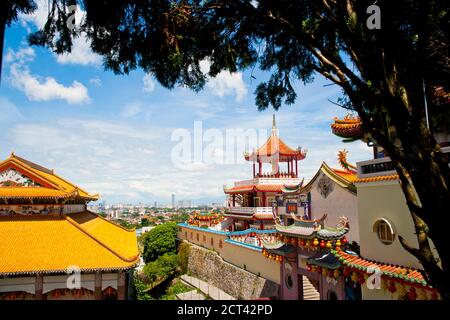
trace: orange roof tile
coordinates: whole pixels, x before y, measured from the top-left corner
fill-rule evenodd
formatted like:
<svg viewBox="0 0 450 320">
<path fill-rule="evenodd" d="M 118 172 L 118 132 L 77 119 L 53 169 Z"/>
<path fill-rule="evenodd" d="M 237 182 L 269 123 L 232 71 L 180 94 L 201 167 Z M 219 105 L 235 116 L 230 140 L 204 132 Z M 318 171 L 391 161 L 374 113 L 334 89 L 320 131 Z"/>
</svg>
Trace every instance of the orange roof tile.
<svg viewBox="0 0 450 320">
<path fill-rule="evenodd" d="M 355 179 L 353 182 L 356 183 L 363 183 L 374 182 L 383 181 L 396 180 L 399 178 L 397 174 L 392 174 L 394 175 L 388 175 L 376 176 L 364 178 Z"/>
<path fill-rule="evenodd" d="M 138 262 L 139 256 L 136 239 L 135 232 L 126 230 L 109 222 L 90 212 L 85 212 L 68 215 L 54 216 L 40 216 L 35 215 L 25 216 L 14 215 L 10 216 L 0 216 L 0 274 L 6 275 L 19 274 L 30 274 L 38 272 L 48 273 L 65 272 L 69 266 L 78 266 L 82 271 L 103 270 L 116 270 L 132 268 Z"/>
<path fill-rule="evenodd" d="M 357 173 L 350 171 L 346 171 L 338 169 L 336 169 L 332 168 L 333 171 L 338 175 L 346 180 L 350 182 L 355 182 L 353 181 L 357 180 Z"/>
<path fill-rule="evenodd" d="M 265 192 L 282 192 L 283 188 L 283 185 L 279 184 L 251 184 L 253 185 L 237 186 L 228 189 L 224 189 L 225 193 L 235 193 L 254 192 L 258 191 Z"/>
<path fill-rule="evenodd" d="M 338 251 L 332 250 L 331 252 L 338 258 L 343 265 L 348 267 L 366 272 L 367 268 L 370 266 L 378 267 L 384 276 L 392 278 L 398 278 L 411 283 L 417 284 L 421 286 L 427 286 L 427 283 L 420 271 L 415 269 L 401 266 L 397 266 L 385 264 L 378 262 L 367 260 L 355 255 L 350 254 L 343 251 Z"/>
</svg>

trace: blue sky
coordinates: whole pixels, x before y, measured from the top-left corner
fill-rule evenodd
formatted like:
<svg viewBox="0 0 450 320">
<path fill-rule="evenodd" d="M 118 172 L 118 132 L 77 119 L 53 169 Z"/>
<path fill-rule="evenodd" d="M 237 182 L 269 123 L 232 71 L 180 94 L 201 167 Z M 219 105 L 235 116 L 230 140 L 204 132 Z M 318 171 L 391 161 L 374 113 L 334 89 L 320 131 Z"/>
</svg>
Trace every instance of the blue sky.
<svg viewBox="0 0 450 320">
<path fill-rule="evenodd" d="M 103 69 L 100 57 L 92 53 L 83 38 L 77 40 L 72 54 L 58 57 L 47 49 L 28 46 L 25 41 L 27 33 L 44 23 L 46 9 L 42 7 L 32 16 L 23 17 L 7 30 L 0 93 L 0 158 L 5 159 L 12 151 L 30 160 L 53 169 L 59 174 L 91 192 L 99 192 L 102 199 L 108 202 L 137 203 L 169 202 L 173 192 L 178 200 L 190 199 L 197 203 L 224 201 L 223 186 L 237 180 L 251 178 L 252 166 L 243 162 L 231 164 L 204 163 L 195 159 L 181 167 L 173 163 L 171 154 L 178 141 L 171 139 L 174 131 L 181 128 L 193 133 L 194 121 L 201 121 L 204 130 L 216 129 L 223 133 L 232 128 L 270 130 L 273 110 L 258 112 L 254 102 L 254 89 L 267 76 L 255 71 L 256 80 L 250 77 L 250 72 L 232 74 L 225 72 L 210 80 L 204 90 L 197 94 L 184 88 L 177 88 L 171 91 L 164 89 L 149 76 L 138 70 L 126 76 L 118 76 Z M 330 124 L 335 116 L 344 116 L 346 111 L 330 103 L 327 99 L 336 100 L 340 92 L 336 86 L 323 86 L 328 83 L 318 77 L 315 82 L 305 87 L 297 83 L 298 100 L 294 105 L 284 107 L 276 114 L 279 134 L 290 146 L 308 148 L 308 155 L 299 165 L 299 174 L 307 179 L 313 176 L 323 161 L 337 167 L 336 155 L 338 150 L 349 149 L 349 161 L 354 162 L 371 158 L 371 149 L 360 142 L 345 144 L 331 133 Z"/>
</svg>

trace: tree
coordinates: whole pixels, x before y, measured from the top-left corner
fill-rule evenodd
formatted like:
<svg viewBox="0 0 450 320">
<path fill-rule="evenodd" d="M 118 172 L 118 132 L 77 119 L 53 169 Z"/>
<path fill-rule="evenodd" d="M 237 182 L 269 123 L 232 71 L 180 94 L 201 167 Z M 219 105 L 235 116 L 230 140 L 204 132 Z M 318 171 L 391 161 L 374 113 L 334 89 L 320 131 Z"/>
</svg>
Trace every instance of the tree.
<svg viewBox="0 0 450 320">
<path fill-rule="evenodd" d="M 66 22 L 69 13 L 65 6 L 70 0 L 53 0 L 46 27 L 29 37 L 30 44 L 48 46 L 58 53 L 70 50 L 73 37 L 85 33 L 90 40 L 93 51 L 103 56 L 106 69 L 122 75 L 138 67 L 151 74 L 164 86 L 170 89 L 180 84 L 195 90 L 202 90 L 206 79 L 199 66 L 200 61 L 207 59 L 211 62 L 209 76 L 214 76 L 223 70 L 234 71 L 257 67 L 270 74 L 270 79 L 260 84 L 255 92 L 257 105 L 261 110 L 271 106 L 278 110 L 283 104 L 292 104 L 297 98 L 296 82 L 310 83 L 318 73 L 342 89 L 343 94 L 338 103 L 345 108 L 356 111 L 362 120 L 367 139 L 383 147 L 389 155 L 398 174 L 417 234 L 418 248 L 413 247 L 400 237 L 403 247 L 422 263 L 429 282 L 439 290 L 445 299 L 450 298 L 450 249 L 445 228 L 450 224 L 449 159 L 442 151 L 427 123 L 425 115 L 425 101 L 432 105 L 437 87 L 449 92 L 449 2 L 432 0 L 310 0 L 248 1 L 188 0 L 182 1 L 160 0 L 117 0 L 113 1 L 77 0 L 86 12 L 86 19 L 75 29 L 68 29 Z M 440 265 L 431 250 L 430 237 L 440 256 Z M 448 114 L 448 98 L 440 112 Z"/>
<path fill-rule="evenodd" d="M 177 248 L 176 239 L 178 227 L 175 223 L 165 223 L 155 227 L 146 234 L 144 239 L 144 243 L 143 260 L 147 263 L 154 261 L 159 257 L 167 253 L 176 253 Z"/>
<path fill-rule="evenodd" d="M 16 21 L 20 13 L 21 14 L 28 14 L 33 12 L 37 9 L 35 2 L 32 0 L 2 0 L 0 4 L 0 79 L 1 81 L 2 62 L 3 52 L 3 48 L 5 32 L 6 27 L 10 26 L 12 22 Z"/>
<path fill-rule="evenodd" d="M 173 253 L 165 253 L 157 258 L 156 260 L 148 263 L 144 266 L 143 272 L 146 277 L 152 284 L 158 281 L 164 280 L 171 276 L 175 274 L 178 264 L 178 256 Z"/>
</svg>

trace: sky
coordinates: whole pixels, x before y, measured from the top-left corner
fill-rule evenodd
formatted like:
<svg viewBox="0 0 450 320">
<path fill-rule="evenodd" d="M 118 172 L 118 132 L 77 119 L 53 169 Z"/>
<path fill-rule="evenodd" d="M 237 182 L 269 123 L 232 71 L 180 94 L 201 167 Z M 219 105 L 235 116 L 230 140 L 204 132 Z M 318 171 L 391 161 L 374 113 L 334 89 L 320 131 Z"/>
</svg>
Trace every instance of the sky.
<svg viewBox="0 0 450 320">
<path fill-rule="evenodd" d="M 181 87 L 170 90 L 161 87 L 153 77 L 140 70 L 133 71 L 129 75 L 119 76 L 103 69 L 101 57 L 92 52 L 86 39 L 81 37 L 75 41 L 71 54 L 57 56 L 46 48 L 30 47 L 26 42 L 27 34 L 44 25 L 46 15 L 45 0 L 39 0 L 39 10 L 33 15 L 23 16 L 6 31 L 0 99 L 0 160 L 6 159 L 11 152 L 46 167 L 91 193 L 99 193 L 102 201 L 109 203 L 170 203 L 171 194 L 176 194 L 176 200 L 192 200 L 194 204 L 200 204 L 224 201 L 223 185 L 231 186 L 234 181 L 251 179 L 252 165 L 243 160 L 242 150 L 232 147 L 237 143 L 226 135 L 233 130 L 252 130 L 259 136 L 248 139 L 247 150 L 262 144 L 270 133 L 274 113 L 281 138 L 293 148 L 300 146 L 308 150 L 306 158 L 299 162 L 299 175 L 307 180 L 314 176 L 323 161 L 337 168 L 337 152 L 345 148 L 349 153 L 348 160 L 354 163 L 372 158 L 372 150 L 361 142 L 345 143 L 331 133 L 330 126 L 335 116 L 342 117 L 348 112 L 328 101 L 336 101 L 340 94 L 340 89 L 317 76 L 313 84 L 296 83 L 298 98 L 295 104 L 283 107 L 277 112 L 271 109 L 259 113 L 254 102 L 254 91 L 259 83 L 267 79 L 267 75 L 256 70 L 233 73 L 224 72 L 209 80 L 203 91 L 196 93 Z M 182 162 L 177 155 L 180 149 L 184 150 Z M 209 62 L 203 61 L 202 68 L 207 71 Z M 231 152 L 235 161 L 228 160 Z"/>
</svg>

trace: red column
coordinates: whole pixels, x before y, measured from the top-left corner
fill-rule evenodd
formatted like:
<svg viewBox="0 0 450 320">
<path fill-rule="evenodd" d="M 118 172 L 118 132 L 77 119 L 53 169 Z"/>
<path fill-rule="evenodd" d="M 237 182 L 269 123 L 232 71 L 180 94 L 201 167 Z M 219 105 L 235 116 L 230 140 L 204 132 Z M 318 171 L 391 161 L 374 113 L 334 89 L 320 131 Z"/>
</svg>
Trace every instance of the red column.
<svg viewBox="0 0 450 320">
<path fill-rule="evenodd" d="M 232 195 L 233 207 L 235 207 L 235 194 Z"/>
<path fill-rule="evenodd" d="M 262 163 L 259 161 L 258 160 L 259 166 L 259 176 L 263 175 L 262 174 Z"/>
<path fill-rule="evenodd" d="M 253 162 L 253 177 L 255 178 L 256 171 L 255 173 L 256 170 L 255 167 L 255 162 Z"/>
<path fill-rule="evenodd" d="M 260 221 L 260 230 L 264 230 L 264 225 L 262 221 Z"/>
<path fill-rule="evenodd" d="M 287 164 L 288 170 L 288 175 L 290 172 L 290 163 L 288 160 Z"/>
<path fill-rule="evenodd" d="M 298 177 L 298 160 L 295 161 L 296 165 L 296 177 Z"/>
<path fill-rule="evenodd" d="M 262 207 L 266 207 L 266 195 L 264 192 L 262 195 Z"/>
</svg>

